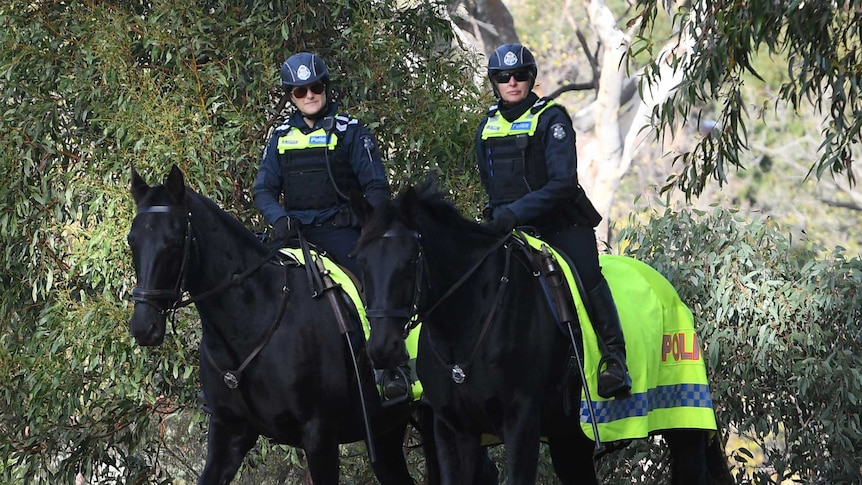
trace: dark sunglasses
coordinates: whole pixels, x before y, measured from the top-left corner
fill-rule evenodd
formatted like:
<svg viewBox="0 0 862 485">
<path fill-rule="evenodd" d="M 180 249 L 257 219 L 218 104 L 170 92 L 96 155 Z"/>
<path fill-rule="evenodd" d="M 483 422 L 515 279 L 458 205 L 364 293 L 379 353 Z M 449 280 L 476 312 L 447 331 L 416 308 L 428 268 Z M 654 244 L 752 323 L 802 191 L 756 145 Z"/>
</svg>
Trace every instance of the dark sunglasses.
<svg viewBox="0 0 862 485">
<path fill-rule="evenodd" d="M 516 81 L 521 82 L 529 81 L 532 77 L 532 73 L 529 71 L 518 71 L 516 72 L 497 72 L 492 75 L 492 80 L 499 84 L 505 84 L 509 82 L 512 77 L 514 77 Z"/>
<path fill-rule="evenodd" d="M 315 94 L 322 94 L 327 86 L 323 83 L 318 82 L 310 86 L 304 86 L 296 87 L 292 89 L 291 93 L 295 98 L 299 99 L 304 98 L 307 94 L 309 90 Z"/>
</svg>

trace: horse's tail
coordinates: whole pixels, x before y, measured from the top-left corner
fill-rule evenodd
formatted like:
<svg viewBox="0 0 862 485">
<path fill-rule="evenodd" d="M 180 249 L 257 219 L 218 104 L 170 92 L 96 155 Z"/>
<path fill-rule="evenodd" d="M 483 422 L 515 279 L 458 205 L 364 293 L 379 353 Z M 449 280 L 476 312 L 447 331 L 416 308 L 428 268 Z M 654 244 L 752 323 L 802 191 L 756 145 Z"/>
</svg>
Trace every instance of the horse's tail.
<svg viewBox="0 0 862 485">
<path fill-rule="evenodd" d="M 706 452 L 706 465 L 713 484 L 718 485 L 735 485 L 736 482 L 730 471 L 727 457 L 725 453 L 723 443 L 719 433 L 717 431 L 709 441 Z"/>
</svg>

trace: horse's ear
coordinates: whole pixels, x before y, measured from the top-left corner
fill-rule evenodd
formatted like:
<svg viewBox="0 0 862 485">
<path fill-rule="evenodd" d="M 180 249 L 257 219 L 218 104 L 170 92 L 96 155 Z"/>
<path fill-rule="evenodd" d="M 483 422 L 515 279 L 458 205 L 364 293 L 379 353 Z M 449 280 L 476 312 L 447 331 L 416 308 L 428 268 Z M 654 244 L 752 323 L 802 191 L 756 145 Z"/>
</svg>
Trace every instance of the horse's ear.
<svg viewBox="0 0 862 485">
<path fill-rule="evenodd" d="M 181 170 L 174 164 L 165 181 L 165 185 L 171 195 L 174 196 L 177 201 L 182 200 L 184 194 L 185 186 L 184 178 Z"/>
<path fill-rule="evenodd" d="M 361 191 L 354 189 L 350 193 L 350 207 L 359 219 L 361 224 L 364 225 L 371 217 L 374 209 L 364 196 Z"/>
<path fill-rule="evenodd" d="M 139 174 L 133 164 L 131 167 L 131 184 L 130 191 L 134 201 L 137 205 L 141 199 L 142 200 L 150 188 L 150 187 Z"/>
<path fill-rule="evenodd" d="M 409 186 L 401 193 L 401 203 L 399 204 L 401 220 L 409 226 L 412 226 L 417 214 L 419 205 L 419 196 L 416 190 L 413 186 Z"/>
</svg>

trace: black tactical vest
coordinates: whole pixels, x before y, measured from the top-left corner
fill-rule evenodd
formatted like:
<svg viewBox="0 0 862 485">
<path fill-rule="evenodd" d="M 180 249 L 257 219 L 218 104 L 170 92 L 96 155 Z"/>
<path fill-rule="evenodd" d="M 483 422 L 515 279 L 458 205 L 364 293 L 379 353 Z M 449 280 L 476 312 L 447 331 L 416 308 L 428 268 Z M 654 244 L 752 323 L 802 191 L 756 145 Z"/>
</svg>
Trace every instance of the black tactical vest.
<svg viewBox="0 0 862 485">
<path fill-rule="evenodd" d="M 348 160 L 344 150 L 335 150 L 340 138 L 334 133 L 328 134 L 321 128 L 304 135 L 298 128 L 292 127 L 279 137 L 277 146 L 282 175 L 282 189 L 285 199 L 285 207 L 291 210 L 323 209 L 336 206 L 346 202 L 342 196 L 349 196 L 351 190 L 360 190 L 360 184 Z"/>
</svg>

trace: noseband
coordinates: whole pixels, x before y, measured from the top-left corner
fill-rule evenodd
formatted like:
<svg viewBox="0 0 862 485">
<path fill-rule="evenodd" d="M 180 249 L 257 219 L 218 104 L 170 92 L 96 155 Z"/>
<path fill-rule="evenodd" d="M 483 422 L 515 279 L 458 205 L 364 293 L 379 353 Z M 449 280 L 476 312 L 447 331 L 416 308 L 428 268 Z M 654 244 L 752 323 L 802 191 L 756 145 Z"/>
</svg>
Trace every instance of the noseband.
<svg viewBox="0 0 862 485">
<path fill-rule="evenodd" d="M 165 314 L 187 305 L 181 301 L 186 274 L 187 264 L 190 256 L 192 241 L 191 232 L 191 212 L 186 215 L 187 220 L 184 237 L 183 257 L 176 283 L 173 289 L 146 289 L 134 286 L 130 300 L 136 303 L 143 303 L 148 304 L 156 308 L 160 314 Z M 165 213 L 173 213 L 178 210 L 170 206 L 158 205 L 137 210 L 138 214 Z M 160 305 L 156 302 L 166 302 L 168 305 Z"/>
</svg>

